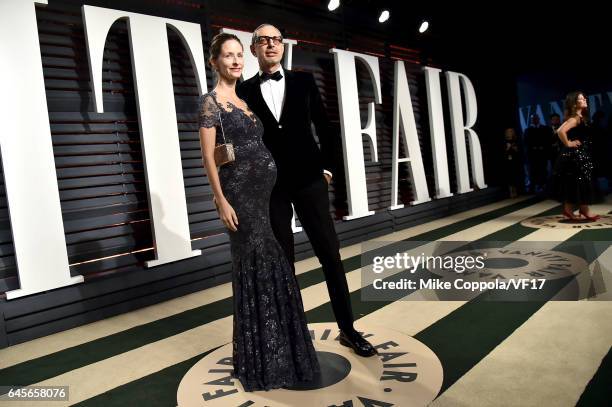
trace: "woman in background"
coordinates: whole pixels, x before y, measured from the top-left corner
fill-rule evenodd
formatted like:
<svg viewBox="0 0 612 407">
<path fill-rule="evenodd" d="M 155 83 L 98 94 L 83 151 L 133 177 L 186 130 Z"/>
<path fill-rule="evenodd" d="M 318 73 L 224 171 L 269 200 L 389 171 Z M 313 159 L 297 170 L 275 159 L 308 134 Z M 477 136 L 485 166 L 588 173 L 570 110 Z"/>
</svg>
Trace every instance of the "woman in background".
<svg viewBox="0 0 612 407">
<path fill-rule="evenodd" d="M 563 145 L 555 164 L 554 174 L 554 181 L 556 198 L 564 204 L 563 213 L 564 217 L 571 221 L 580 220 L 581 216 L 591 221 L 599 220 L 599 216 L 591 213 L 589 206 L 595 200 L 595 184 L 591 146 L 592 142 L 590 128 L 588 124 L 589 117 L 587 99 L 583 93 L 578 91 L 568 94 L 565 100 L 565 120 L 559 128 L 557 133 Z M 575 205 L 579 207 L 579 216 L 574 215 Z"/>
</svg>

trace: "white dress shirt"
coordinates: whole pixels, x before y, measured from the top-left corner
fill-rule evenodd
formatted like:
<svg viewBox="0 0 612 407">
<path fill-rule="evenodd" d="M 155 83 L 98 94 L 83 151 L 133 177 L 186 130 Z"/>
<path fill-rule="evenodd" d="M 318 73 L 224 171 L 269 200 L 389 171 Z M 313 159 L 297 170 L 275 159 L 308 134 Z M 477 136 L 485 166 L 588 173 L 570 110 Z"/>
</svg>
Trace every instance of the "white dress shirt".
<svg viewBox="0 0 612 407">
<path fill-rule="evenodd" d="M 278 80 L 269 79 L 260 83 L 260 87 L 262 95 L 270 111 L 279 123 L 282 110 L 285 92 L 285 76 L 283 68 L 279 66 L 279 72 L 283 75 L 281 79 L 277 81 Z M 263 73 L 260 69 L 259 76 Z"/>
<path fill-rule="evenodd" d="M 282 74 L 282 78 L 278 80 L 269 79 L 260 83 L 260 89 L 264 100 L 270 111 L 279 123 L 284 103 L 285 91 L 285 74 L 281 65 L 278 70 Z M 326 169 L 322 171 L 332 177 L 332 173 Z M 260 69 L 259 76 L 263 73 Z"/>
</svg>

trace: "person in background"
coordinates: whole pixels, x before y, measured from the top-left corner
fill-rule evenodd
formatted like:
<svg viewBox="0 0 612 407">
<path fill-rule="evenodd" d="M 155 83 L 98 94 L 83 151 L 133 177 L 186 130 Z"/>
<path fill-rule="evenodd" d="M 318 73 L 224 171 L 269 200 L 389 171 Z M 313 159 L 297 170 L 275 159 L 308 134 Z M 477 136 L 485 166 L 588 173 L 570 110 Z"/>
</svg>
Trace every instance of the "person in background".
<svg viewBox="0 0 612 407">
<path fill-rule="evenodd" d="M 608 142 L 608 134 L 605 121 L 606 120 L 604 111 L 598 110 L 593 114 L 592 119 L 593 151 L 594 176 L 597 179 L 606 177 L 608 172 L 607 166 L 609 165 L 610 157 L 612 157 L 607 150 Z"/>
<path fill-rule="evenodd" d="M 612 112 L 610 112 L 607 118 L 606 136 L 605 151 L 606 157 L 612 157 Z M 607 178 L 607 182 L 608 192 L 612 192 L 612 162 L 608 159 L 606 159 L 604 169 L 605 177 Z"/>
<path fill-rule="evenodd" d="M 537 193 L 543 192 L 546 184 L 546 173 L 547 161 L 549 157 L 550 141 L 549 137 L 550 133 L 548 128 L 541 124 L 539 114 L 533 114 L 530 119 L 531 125 L 525 130 L 524 137 L 527 148 L 529 168 L 530 170 L 530 183 L 532 187 L 532 192 Z"/>
<path fill-rule="evenodd" d="M 515 198 L 518 194 L 519 187 L 522 181 L 522 165 L 521 154 L 518 143 L 517 136 L 514 128 L 506 128 L 504 132 L 504 144 L 503 167 L 503 179 L 508 188 L 510 198 Z"/>
<path fill-rule="evenodd" d="M 554 113 L 550 115 L 550 131 L 551 135 L 550 140 L 551 140 L 550 153 L 550 162 L 554 165 L 558 154 L 561 148 L 561 142 L 557 134 L 557 130 L 558 130 L 561 124 L 561 119 L 560 114 Z"/>
<path fill-rule="evenodd" d="M 553 175 L 554 179 L 554 189 L 556 198 L 563 203 L 563 216 L 570 221 L 579 220 L 581 216 L 591 221 L 599 220 L 599 216 L 591 213 L 589 206 L 594 201 L 596 192 L 592 155 L 592 128 L 588 125 L 589 117 L 587 99 L 582 92 L 577 91 L 568 94 L 565 100 L 565 120 L 557 131 L 558 135 L 563 145 L 562 149 L 556 161 Z M 574 214 L 574 206 L 579 206 L 579 217 Z"/>
</svg>

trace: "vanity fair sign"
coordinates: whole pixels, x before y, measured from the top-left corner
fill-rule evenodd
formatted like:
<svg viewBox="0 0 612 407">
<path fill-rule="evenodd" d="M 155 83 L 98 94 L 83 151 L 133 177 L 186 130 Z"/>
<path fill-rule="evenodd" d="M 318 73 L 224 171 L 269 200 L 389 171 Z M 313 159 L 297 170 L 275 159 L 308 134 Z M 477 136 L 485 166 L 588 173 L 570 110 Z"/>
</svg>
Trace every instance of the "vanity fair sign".
<svg viewBox="0 0 612 407">
<path fill-rule="evenodd" d="M 48 4 L 48 0 L 0 0 L 0 120 L 3 124 L 0 144 L 20 288 L 6 293 L 8 300 L 81 282 L 83 277 L 70 275 L 50 129 L 36 17 L 35 6 Z M 200 94 L 207 92 L 201 29 L 199 24 L 118 10 L 83 5 L 82 10 L 95 109 L 99 113 L 103 113 L 102 64 L 105 41 L 112 24 L 121 18 L 127 20 L 150 212 L 153 228 L 155 259 L 145 265 L 152 267 L 200 255 L 200 251 L 191 248 L 167 35 L 167 27 L 177 32 L 190 56 Z M 335 63 L 349 208 L 348 220 L 373 215 L 368 206 L 362 135 L 366 135 L 373 152 L 373 162 L 378 160 L 374 105 L 382 103 L 378 57 L 331 48 Z M 472 184 L 485 189 L 479 138 L 472 128 L 478 115 L 475 93 L 469 78 L 460 73 L 444 72 L 449 98 L 455 169 L 459 194 L 471 191 L 468 167 L 466 140 L 469 144 Z M 398 167 L 401 162 L 408 165 L 415 196 L 413 205 L 432 200 L 427 185 L 405 69 L 402 60 L 395 63 L 391 210 L 398 209 Z M 434 198 L 451 197 L 446 152 L 439 69 L 424 66 L 436 189 Z M 367 125 L 361 129 L 355 60 L 365 63 L 374 85 L 376 101 L 369 104 Z M 257 61 L 249 52 L 245 52 L 244 78 L 248 78 L 258 73 Z M 285 67 L 290 70 L 295 40 L 286 40 Z M 238 35 L 244 44 L 250 44 L 251 33 L 225 29 Z M 399 157 L 399 143 L 404 143 L 408 157 Z M 460 98 L 463 89 L 465 107 Z"/>
</svg>

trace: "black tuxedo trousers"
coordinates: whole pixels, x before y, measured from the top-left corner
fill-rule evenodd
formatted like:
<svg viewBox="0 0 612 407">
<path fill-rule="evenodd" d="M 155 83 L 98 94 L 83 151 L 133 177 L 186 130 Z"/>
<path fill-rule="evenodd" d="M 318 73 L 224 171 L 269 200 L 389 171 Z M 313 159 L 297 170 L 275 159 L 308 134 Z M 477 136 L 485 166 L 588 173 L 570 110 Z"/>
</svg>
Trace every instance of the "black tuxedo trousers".
<svg viewBox="0 0 612 407">
<path fill-rule="evenodd" d="M 315 253 L 322 266 L 333 311 L 340 329 L 348 331 L 352 331 L 354 322 L 349 293 L 345 272 L 339 253 L 339 243 L 329 211 L 329 205 L 328 188 L 326 180 L 322 177 L 309 185 L 298 189 L 288 191 L 278 184 L 273 189 L 270 202 L 270 217 L 274 234 L 284 250 L 292 265 L 295 263 L 294 238 L 291 223 L 293 215 L 292 203 L 304 231 L 307 235 Z"/>
</svg>

